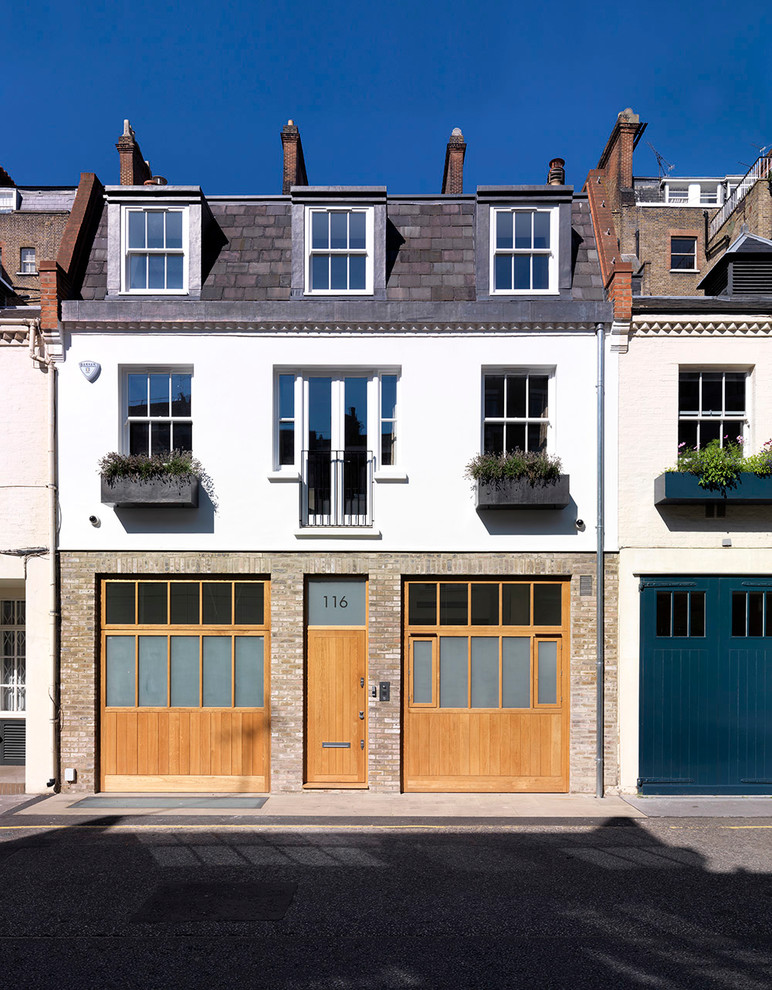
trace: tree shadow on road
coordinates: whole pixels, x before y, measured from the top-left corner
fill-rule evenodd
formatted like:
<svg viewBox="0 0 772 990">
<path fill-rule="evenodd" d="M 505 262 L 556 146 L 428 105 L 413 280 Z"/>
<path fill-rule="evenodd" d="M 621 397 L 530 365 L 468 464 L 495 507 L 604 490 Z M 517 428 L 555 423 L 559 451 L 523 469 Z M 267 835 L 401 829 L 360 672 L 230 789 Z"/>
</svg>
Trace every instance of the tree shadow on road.
<svg viewBox="0 0 772 990">
<path fill-rule="evenodd" d="M 601 824 L 442 826 L 270 826 L 235 816 L 225 824 L 198 818 L 194 824 L 114 816 L 44 824 L 14 834 L 7 825 L 29 825 L 31 816 L 0 818 L 0 876 L 6 894 L 0 905 L 5 984 L 47 987 L 46 972 L 62 987 L 259 986 L 290 990 L 481 987 L 681 987 L 766 990 L 771 986 L 770 917 L 772 905 L 767 833 L 732 828 L 731 822 L 609 820 Z M 293 891 L 267 921 L 265 898 L 280 888 Z M 164 892 L 174 889 L 175 910 L 164 912 Z"/>
</svg>

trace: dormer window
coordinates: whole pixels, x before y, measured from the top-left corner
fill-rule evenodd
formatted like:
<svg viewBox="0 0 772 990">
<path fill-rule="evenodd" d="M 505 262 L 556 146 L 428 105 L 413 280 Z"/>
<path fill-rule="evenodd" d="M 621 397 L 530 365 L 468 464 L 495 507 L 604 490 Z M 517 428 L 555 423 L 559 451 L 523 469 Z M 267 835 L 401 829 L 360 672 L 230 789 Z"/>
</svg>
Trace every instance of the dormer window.
<svg viewBox="0 0 772 990">
<path fill-rule="evenodd" d="M 492 210 L 491 237 L 491 284 L 493 293 L 522 294 L 543 294 L 557 292 L 557 250 L 558 244 L 557 209 L 534 209 L 508 208 Z"/>
<path fill-rule="evenodd" d="M 180 293 L 187 291 L 187 264 L 186 251 L 188 238 L 186 209 L 147 208 L 126 208 L 123 212 L 123 291 L 143 293 Z"/>
<path fill-rule="evenodd" d="M 316 294 L 373 294 L 373 207 L 347 209 L 314 207 L 306 209 L 306 292 Z"/>
</svg>

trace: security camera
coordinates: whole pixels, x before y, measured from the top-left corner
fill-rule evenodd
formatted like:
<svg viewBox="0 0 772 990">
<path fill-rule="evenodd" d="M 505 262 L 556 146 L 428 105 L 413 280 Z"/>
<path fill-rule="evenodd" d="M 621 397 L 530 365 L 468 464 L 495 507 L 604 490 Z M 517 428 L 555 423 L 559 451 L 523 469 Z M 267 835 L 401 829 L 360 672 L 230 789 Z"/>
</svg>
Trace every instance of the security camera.
<svg viewBox="0 0 772 990">
<path fill-rule="evenodd" d="M 577 530 L 581 531 L 585 531 L 585 523 L 583 519 L 577 518 L 575 521 L 575 526 Z"/>
<path fill-rule="evenodd" d="M 93 527 L 98 528 L 101 524 L 100 518 L 95 515 L 89 515 L 89 521 Z"/>
</svg>

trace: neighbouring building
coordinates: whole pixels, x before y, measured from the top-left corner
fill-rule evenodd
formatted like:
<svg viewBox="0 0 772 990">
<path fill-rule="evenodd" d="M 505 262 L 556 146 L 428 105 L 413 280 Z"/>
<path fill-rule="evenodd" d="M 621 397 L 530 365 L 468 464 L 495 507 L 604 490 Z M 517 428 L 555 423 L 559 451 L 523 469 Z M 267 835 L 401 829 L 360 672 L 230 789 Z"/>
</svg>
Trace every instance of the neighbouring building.
<svg viewBox="0 0 772 990">
<path fill-rule="evenodd" d="M 684 447 L 739 441 L 747 452 L 760 450 L 772 436 L 772 216 L 769 175 L 772 159 L 762 155 L 744 177 L 638 179 L 633 175 L 633 150 L 645 126 L 631 109 L 620 114 L 596 170 L 588 176 L 587 187 L 608 298 L 614 302 L 613 348 L 618 355 L 619 383 L 619 651 L 620 782 L 622 791 L 650 793 L 769 793 L 772 789 L 772 478 L 748 477 L 724 490 L 705 489 L 694 474 L 664 474 Z"/>
<path fill-rule="evenodd" d="M 56 506 L 54 434 L 55 373 L 53 362 L 61 350 L 55 313 L 48 333 L 46 322 L 49 273 L 60 250 L 77 190 L 73 187 L 17 187 L 6 171 L 0 168 L 0 414 L 3 426 L 0 442 L 0 793 L 45 792 L 58 775 L 56 760 L 57 712 L 57 639 Z"/>
<path fill-rule="evenodd" d="M 464 138 L 454 130 L 447 148 L 441 194 L 394 197 L 384 187 L 310 186 L 297 126 L 283 128 L 284 185 L 280 195 L 214 195 L 152 175 L 128 121 L 118 142 L 121 181 L 92 199 L 97 214 L 80 284 L 61 305 L 66 356 L 59 373 L 59 477 L 61 508 L 61 768 L 67 790 L 297 791 L 304 787 L 452 791 L 590 791 L 596 787 L 596 532 L 598 495 L 596 431 L 598 339 L 607 350 L 606 785 L 616 787 L 616 357 L 607 343 L 613 309 L 605 297 L 587 197 L 566 184 L 562 160 L 554 159 L 544 184 L 485 187 L 463 193 Z M 464 467 L 477 452 L 517 448 L 560 454 L 563 476 L 554 486 L 517 492 L 474 492 Z M 131 485 L 99 479 L 105 454 L 166 454 L 170 449 L 191 450 L 204 467 L 200 483 Z"/>
</svg>

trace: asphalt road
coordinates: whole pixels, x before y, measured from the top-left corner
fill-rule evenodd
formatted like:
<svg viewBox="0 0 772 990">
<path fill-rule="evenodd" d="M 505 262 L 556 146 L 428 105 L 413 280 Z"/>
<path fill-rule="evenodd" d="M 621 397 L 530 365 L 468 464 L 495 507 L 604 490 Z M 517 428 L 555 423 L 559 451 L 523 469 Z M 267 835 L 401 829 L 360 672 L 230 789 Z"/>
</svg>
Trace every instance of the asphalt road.
<svg viewBox="0 0 772 990">
<path fill-rule="evenodd" d="M 446 824 L 434 821 L 359 824 L 222 821 L 85 818 L 76 824 L 0 815 L 0 984 L 7 988 L 236 987 L 296 990 L 402 988 L 591 987 L 772 989 L 772 825 L 769 820 L 621 820 L 604 823 Z"/>
</svg>

